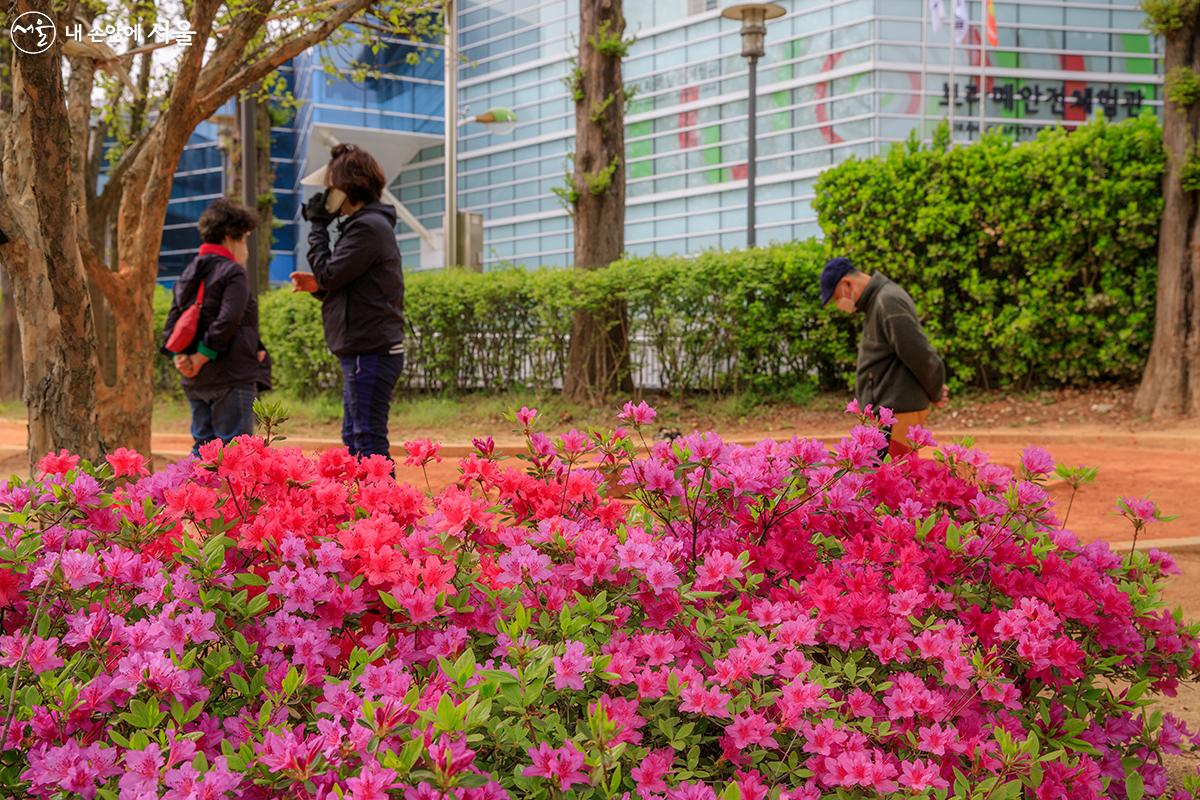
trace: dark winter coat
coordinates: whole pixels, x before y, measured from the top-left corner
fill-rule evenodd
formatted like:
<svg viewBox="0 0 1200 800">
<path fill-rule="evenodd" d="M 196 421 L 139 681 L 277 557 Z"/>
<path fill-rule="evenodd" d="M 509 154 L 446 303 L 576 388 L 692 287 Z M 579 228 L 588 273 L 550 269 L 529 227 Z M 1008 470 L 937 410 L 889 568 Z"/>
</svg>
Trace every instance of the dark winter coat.
<svg viewBox="0 0 1200 800">
<path fill-rule="evenodd" d="M 899 413 L 923 410 L 939 400 L 946 377 L 944 362 L 927 340 L 918 318 L 914 302 L 906 291 L 880 273 L 874 273 L 858 300 L 855 308 L 865 314 L 862 339 L 859 346 L 856 378 L 858 403 L 885 407 Z"/>
<path fill-rule="evenodd" d="M 314 296 L 321 300 L 326 343 L 332 353 L 338 356 L 396 353 L 402 352 L 404 333 L 404 284 L 400 255 L 395 236 L 396 212 L 392 205 L 374 201 L 342 220 L 338 226 L 339 236 L 331 251 L 329 230 L 321 224 L 313 224 L 309 232 L 307 258 L 318 288 Z"/>
<path fill-rule="evenodd" d="M 173 302 L 164 327 L 162 352 L 169 357 L 174 355 L 165 349 L 165 343 L 182 311 L 195 300 L 201 280 L 205 282 L 205 295 L 202 305 L 196 339 L 186 353 L 201 352 L 210 359 L 194 378 L 181 378 L 185 390 L 208 390 L 240 385 L 256 385 L 264 381 L 264 365 L 257 360 L 257 352 L 263 348 L 259 334 L 257 301 L 250 292 L 246 270 L 235 261 L 219 254 L 201 254 L 186 267 L 175 286 Z"/>
</svg>

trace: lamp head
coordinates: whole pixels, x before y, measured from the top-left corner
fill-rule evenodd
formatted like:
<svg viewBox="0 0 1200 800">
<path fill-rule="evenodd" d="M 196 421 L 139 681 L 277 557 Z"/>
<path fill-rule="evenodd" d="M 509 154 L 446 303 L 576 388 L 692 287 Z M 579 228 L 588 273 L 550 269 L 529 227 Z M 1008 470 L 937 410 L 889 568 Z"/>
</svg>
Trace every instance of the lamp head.
<svg viewBox="0 0 1200 800">
<path fill-rule="evenodd" d="M 741 55 L 748 59 L 759 59 L 765 54 L 766 21 L 780 17 L 786 13 L 783 7 L 774 3 L 743 3 L 725 8 L 722 12 L 723 17 L 741 21 L 742 50 Z"/>
<path fill-rule="evenodd" d="M 517 115 L 510 109 L 497 107 L 489 109 L 476 117 L 475 121 L 486 126 L 492 134 L 504 136 L 511 134 L 518 125 Z"/>
</svg>

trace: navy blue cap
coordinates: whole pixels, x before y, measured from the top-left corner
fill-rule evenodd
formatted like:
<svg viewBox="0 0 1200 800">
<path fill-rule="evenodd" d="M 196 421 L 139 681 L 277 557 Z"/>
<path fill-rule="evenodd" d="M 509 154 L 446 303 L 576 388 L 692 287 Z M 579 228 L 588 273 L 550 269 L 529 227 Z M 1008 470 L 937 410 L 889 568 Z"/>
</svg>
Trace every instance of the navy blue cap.
<svg viewBox="0 0 1200 800">
<path fill-rule="evenodd" d="M 836 257 L 826 262 L 820 277 L 820 298 L 822 306 L 827 305 L 832 298 L 840 281 L 847 275 L 856 271 L 849 259 L 844 257 Z"/>
</svg>

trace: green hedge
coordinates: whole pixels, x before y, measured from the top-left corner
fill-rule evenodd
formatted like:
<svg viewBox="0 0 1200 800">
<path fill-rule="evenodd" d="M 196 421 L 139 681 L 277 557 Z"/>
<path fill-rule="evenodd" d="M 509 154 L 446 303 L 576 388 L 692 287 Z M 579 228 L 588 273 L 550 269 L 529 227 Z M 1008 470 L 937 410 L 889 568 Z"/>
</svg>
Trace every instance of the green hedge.
<svg viewBox="0 0 1200 800">
<path fill-rule="evenodd" d="M 156 393 L 162 395 L 177 396 L 181 395 L 178 372 L 174 368 L 170 359 L 162 356 L 155 358 L 153 376 L 154 388 Z M 154 340 L 156 344 L 162 342 L 161 335 L 172 303 L 173 293 L 159 284 L 155 286 L 153 301 L 154 321 Z"/>
<path fill-rule="evenodd" d="M 597 307 L 610 296 L 623 296 L 629 305 L 635 379 L 671 392 L 752 390 L 769 395 L 817 386 L 845 388 L 854 359 L 853 324 L 817 307 L 816 283 L 826 254 L 820 243 L 805 242 L 750 251 L 705 253 L 693 258 L 678 257 L 629 259 L 597 271 L 513 269 L 483 274 L 448 270 L 406 276 L 407 360 L 403 388 L 451 392 L 522 387 L 545 391 L 560 385 L 566 364 L 571 321 L 576 307 Z M 336 362 L 323 346 L 319 305 L 309 297 L 278 289 L 263 296 L 261 319 L 262 334 L 273 355 L 275 386 L 304 397 L 337 389 L 339 378 Z"/>
<path fill-rule="evenodd" d="M 406 279 L 407 359 L 402 389 L 447 392 L 525 388 L 543 391 L 562 385 L 573 313 L 579 307 L 599 307 L 613 296 L 625 298 L 630 313 L 635 383 L 668 391 L 747 392 L 776 396 L 851 385 L 858 321 L 817 305 L 818 274 L 830 252 L 849 256 L 864 271 L 882 270 L 912 292 L 932 339 L 947 357 L 953 385 L 1024 386 L 1136 379 L 1152 338 L 1156 247 L 1164 157 L 1158 123 L 1147 117 L 1114 125 L 1097 120 L 1072 132 L 1053 130 L 1020 147 L 991 134 L 982 145 L 949 149 L 944 128 L 932 148 L 910 144 L 874 160 L 851 160 L 822 175 L 816 205 L 827 239 L 735 252 L 706 252 L 697 256 L 629 258 L 599 271 L 560 270 L 410 273 Z M 341 371 L 324 346 L 319 304 L 308 296 L 277 289 L 261 298 L 261 328 L 273 356 L 275 387 L 298 396 L 337 393 Z M 155 381 L 160 388 L 177 385 L 165 359 Z M 170 295 L 158 293 L 155 312 L 165 317 Z"/>
<path fill-rule="evenodd" d="M 1156 274 L 1156 243 L 1162 207 L 1160 184 L 1165 159 L 1158 122 L 1150 115 L 1114 125 L 1099 120 L 1071 131 L 1047 130 L 1034 142 L 1015 146 L 998 134 L 987 136 L 982 145 L 949 149 L 944 128 L 933 148 L 899 147 L 884 158 L 847 161 L 818 179 L 816 207 L 831 252 L 850 257 L 861 270 L 880 270 L 906 287 L 915 299 L 933 341 L 946 354 L 952 378 L 958 384 L 1025 386 L 1136 379 L 1142 370 L 1152 337 Z"/>
</svg>

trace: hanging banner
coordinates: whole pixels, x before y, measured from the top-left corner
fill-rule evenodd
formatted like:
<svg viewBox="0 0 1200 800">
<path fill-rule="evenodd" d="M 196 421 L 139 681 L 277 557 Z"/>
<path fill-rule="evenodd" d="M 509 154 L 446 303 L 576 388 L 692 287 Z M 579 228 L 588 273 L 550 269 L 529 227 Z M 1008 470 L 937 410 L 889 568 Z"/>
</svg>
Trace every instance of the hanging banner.
<svg viewBox="0 0 1200 800">
<path fill-rule="evenodd" d="M 960 44 L 965 42 L 970 29 L 970 18 L 967 4 L 967 0 L 955 0 L 955 38 Z"/>
<path fill-rule="evenodd" d="M 929 8 L 932 25 L 932 30 L 936 33 L 941 32 L 942 28 L 948 21 L 946 9 L 944 0 L 930 0 L 929 4 Z"/>
</svg>

